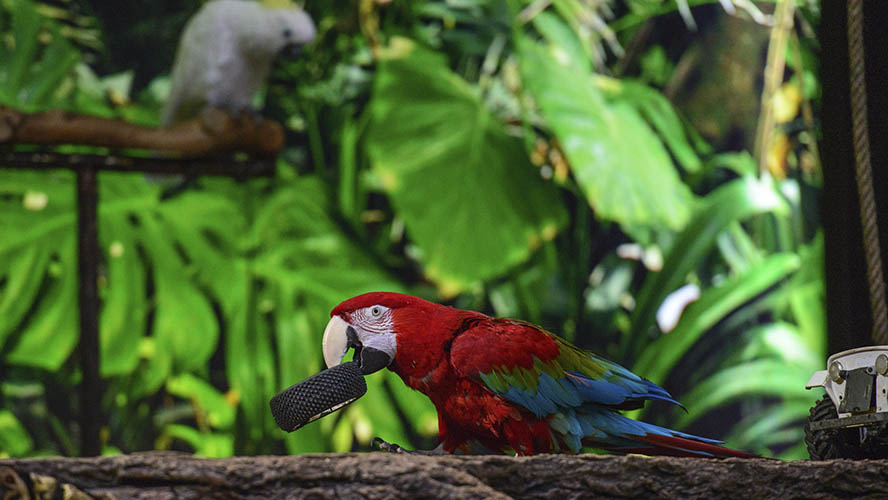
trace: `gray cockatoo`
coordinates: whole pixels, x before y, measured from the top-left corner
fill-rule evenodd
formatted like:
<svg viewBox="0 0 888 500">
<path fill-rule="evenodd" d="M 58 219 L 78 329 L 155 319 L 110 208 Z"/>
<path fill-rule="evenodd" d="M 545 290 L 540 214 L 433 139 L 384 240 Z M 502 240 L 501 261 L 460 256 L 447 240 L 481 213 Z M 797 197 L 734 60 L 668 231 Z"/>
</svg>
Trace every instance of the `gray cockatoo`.
<svg viewBox="0 0 888 500">
<path fill-rule="evenodd" d="M 163 111 L 162 124 L 167 125 L 194 117 L 206 106 L 220 107 L 236 114 L 249 109 L 254 95 L 267 78 L 275 55 L 284 50 L 296 50 L 315 39 L 315 27 L 311 18 L 303 11 L 295 7 L 281 8 L 269 8 L 257 2 L 248 0 L 212 0 L 204 5 L 188 22 L 180 40 L 172 74 L 170 94 Z"/>
</svg>

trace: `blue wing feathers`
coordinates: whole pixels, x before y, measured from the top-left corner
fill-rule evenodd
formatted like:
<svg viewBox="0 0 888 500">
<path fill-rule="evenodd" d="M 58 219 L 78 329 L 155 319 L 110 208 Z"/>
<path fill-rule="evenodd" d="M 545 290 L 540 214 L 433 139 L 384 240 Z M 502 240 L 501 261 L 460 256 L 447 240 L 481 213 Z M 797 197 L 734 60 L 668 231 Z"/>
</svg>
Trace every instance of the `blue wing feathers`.
<svg viewBox="0 0 888 500">
<path fill-rule="evenodd" d="M 487 374 L 481 373 L 480 377 L 487 387 L 507 399 L 523 406 L 541 418 L 565 408 L 575 408 L 589 403 L 613 406 L 617 406 L 630 401 L 639 401 L 649 399 L 657 399 L 681 406 L 667 391 L 653 383 L 634 374 L 616 364 L 608 363 L 610 370 L 601 378 L 592 378 L 575 371 L 563 372 L 565 376 L 556 379 L 546 373 L 539 373 L 537 380 L 537 386 L 533 388 L 523 388 L 513 384 L 503 384 L 502 374 L 495 372 Z"/>
<path fill-rule="evenodd" d="M 592 402 L 600 404 L 617 406 L 631 400 L 657 399 L 681 406 L 666 390 L 647 380 L 633 375 L 633 379 L 622 377 L 617 374 L 599 379 L 593 379 L 576 372 L 567 372 L 568 377 L 575 389 L 582 395 L 584 402 Z"/>
</svg>

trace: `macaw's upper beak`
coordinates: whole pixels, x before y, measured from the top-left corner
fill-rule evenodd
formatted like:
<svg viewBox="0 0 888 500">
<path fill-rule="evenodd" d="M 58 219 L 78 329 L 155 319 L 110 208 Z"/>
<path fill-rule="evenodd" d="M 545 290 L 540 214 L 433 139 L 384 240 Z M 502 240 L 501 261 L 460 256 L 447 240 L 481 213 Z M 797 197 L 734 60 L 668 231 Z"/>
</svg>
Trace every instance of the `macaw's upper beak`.
<svg viewBox="0 0 888 500">
<path fill-rule="evenodd" d="M 324 359 L 328 368 L 335 366 L 340 364 L 349 348 L 355 348 L 354 360 L 358 362 L 364 375 L 368 375 L 388 366 L 393 360 L 393 355 L 370 346 L 365 346 L 354 327 L 338 316 L 333 316 L 325 329 L 322 342 Z"/>
</svg>

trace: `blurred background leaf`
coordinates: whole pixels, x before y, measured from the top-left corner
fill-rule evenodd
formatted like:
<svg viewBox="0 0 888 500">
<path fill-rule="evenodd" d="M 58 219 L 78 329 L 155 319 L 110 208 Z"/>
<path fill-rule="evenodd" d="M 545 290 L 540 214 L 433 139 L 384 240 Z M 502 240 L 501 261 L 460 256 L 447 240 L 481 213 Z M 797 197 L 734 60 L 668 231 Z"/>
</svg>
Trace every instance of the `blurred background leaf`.
<svg viewBox="0 0 888 500">
<path fill-rule="evenodd" d="M 375 171 L 398 213 L 403 217 L 407 233 L 414 243 L 425 273 L 437 283 L 442 294 L 450 296 L 482 281 L 496 276 L 525 259 L 542 241 L 552 239 L 567 216 L 554 187 L 543 182 L 522 151 L 520 140 L 508 136 L 502 126 L 487 110 L 475 89 L 447 68 L 442 57 L 397 37 L 385 51 L 376 77 L 366 147 Z"/>
</svg>

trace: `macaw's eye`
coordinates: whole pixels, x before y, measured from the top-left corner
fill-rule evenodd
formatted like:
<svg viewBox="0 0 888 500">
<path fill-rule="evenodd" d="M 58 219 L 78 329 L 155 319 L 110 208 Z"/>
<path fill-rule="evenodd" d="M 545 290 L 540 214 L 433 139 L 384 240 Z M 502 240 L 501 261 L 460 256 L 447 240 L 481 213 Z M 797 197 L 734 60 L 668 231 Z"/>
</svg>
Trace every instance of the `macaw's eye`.
<svg viewBox="0 0 888 500">
<path fill-rule="evenodd" d="M 375 318 L 381 317 L 382 313 L 382 309 L 378 306 L 373 306 L 370 311 L 372 316 Z"/>
<path fill-rule="evenodd" d="M 285 38 L 289 39 L 292 35 L 292 31 L 288 28 L 285 28 L 282 33 L 284 37 Z"/>
</svg>

